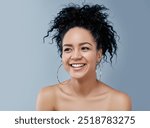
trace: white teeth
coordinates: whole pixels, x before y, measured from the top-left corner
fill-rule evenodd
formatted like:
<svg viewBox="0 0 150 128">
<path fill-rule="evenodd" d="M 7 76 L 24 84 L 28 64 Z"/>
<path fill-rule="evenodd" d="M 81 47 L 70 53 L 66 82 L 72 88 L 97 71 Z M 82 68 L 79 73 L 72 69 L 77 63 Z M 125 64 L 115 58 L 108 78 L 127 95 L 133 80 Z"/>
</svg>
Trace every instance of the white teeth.
<svg viewBox="0 0 150 128">
<path fill-rule="evenodd" d="M 71 66 L 76 68 L 84 66 L 84 64 L 71 64 Z"/>
</svg>

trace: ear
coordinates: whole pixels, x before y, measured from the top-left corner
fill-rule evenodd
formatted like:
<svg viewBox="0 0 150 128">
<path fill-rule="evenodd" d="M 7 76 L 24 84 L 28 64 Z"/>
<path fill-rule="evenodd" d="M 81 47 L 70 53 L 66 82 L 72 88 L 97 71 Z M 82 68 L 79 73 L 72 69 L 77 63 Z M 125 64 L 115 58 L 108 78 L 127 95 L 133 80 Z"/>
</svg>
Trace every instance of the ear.
<svg viewBox="0 0 150 128">
<path fill-rule="evenodd" d="M 97 52 L 97 62 L 100 62 L 102 58 L 102 49 L 99 49 Z"/>
</svg>

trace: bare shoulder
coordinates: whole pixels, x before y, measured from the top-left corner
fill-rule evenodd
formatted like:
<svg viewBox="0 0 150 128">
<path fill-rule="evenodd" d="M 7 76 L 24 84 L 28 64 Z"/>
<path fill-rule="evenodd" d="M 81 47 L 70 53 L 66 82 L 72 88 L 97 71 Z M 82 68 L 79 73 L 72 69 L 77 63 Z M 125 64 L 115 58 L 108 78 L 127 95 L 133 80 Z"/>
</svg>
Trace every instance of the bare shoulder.
<svg viewBox="0 0 150 128">
<path fill-rule="evenodd" d="M 41 111 L 54 110 L 54 108 L 56 100 L 56 96 L 57 86 L 59 85 L 54 85 L 50 86 L 44 87 L 39 91 L 39 93 L 37 97 L 36 106 L 36 110 Z"/>
<path fill-rule="evenodd" d="M 117 90 L 114 90 L 114 93 L 112 95 L 112 101 L 115 101 L 113 102 L 117 104 L 114 104 L 114 108 L 118 109 L 116 110 L 125 111 L 130 111 L 131 109 L 131 105 L 132 107 L 131 102 L 131 98 L 125 93 L 121 92 Z"/>
<path fill-rule="evenodd" d="M 111 108 L 112 110 L 121 111 L 130 111 L 132 107 L 131 98 L 128 96 L 129 95 L 116 89 L 110 87 L 106 85 L 107 90 L 108 89 L 110 96 Z"/>
</svg>

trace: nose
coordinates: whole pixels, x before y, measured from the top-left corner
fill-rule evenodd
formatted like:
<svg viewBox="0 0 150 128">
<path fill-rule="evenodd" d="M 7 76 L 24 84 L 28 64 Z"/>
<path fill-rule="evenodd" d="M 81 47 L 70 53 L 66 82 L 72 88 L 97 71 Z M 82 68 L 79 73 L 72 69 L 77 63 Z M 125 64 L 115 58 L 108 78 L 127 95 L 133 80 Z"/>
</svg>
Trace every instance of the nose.
<svg viewBox="0 0 150 128">
<path fill-rule="evenodd" d="M 81 59 L 82 57 L 81 52 L 79 50 L 75 50 L 72 52 L 71 59 L 77 60 L 75 59 Z"/>
</svg>

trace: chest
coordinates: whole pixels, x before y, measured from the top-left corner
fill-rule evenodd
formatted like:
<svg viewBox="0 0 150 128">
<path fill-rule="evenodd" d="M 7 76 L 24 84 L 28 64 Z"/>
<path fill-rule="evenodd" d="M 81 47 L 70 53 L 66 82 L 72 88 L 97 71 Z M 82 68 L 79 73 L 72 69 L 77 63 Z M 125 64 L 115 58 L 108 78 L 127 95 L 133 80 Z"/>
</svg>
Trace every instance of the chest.
<svg viewBox="0 0 150 128">
<path fill-rule="evenodd" d="M 107 95 L 102 95 L 104 96 L 99 96 L 87 98 L 86 97 L 84 98 L 69 96 L 61 96 L 57 97 L 55 108 L 56 110 L 61 111 L 97 111 L 101 110 L 106 111 L 104 110 L 109 110 L 109 106 L 111 105 L 109 98 Z"/>
</svg>

